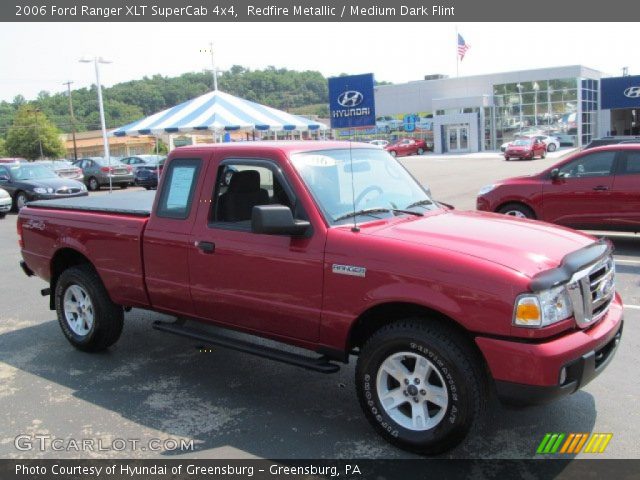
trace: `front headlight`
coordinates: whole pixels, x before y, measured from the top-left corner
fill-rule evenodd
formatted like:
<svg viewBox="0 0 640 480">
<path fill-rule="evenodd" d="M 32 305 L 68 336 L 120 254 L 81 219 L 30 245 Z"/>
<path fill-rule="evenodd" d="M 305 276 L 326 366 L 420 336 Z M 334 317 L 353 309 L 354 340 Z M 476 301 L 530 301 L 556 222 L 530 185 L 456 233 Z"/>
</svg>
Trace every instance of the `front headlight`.
<svg viewBox="0 0 640 480">
<path fill-rule="evenodd" d="M 80 190 L 82 191 L 86 191 L 87 189 L 85 185 L 83 184 L 80 185 Z"/>
<path fill-rule="evenodd" d="M 491 185 L 487 185 L 481 188 L 478 193 L 479 196 L 484 195 L 490 192 L 495 189 L 497 185 L 493 184 L 489 184 Z"/>
<path fill-rule="evenodd" d="M 36 187 L 35 189 L 34 187 L 34 192 L 40 194 L 46 194 L 48 189 L 40 187 Z"/>
<path fill-rule="evenodd" d="M 557 287 L 534 294 L 524 294 L 519 296 L 516 301 L 514 312 L 513 324 L 517 326 L 535 328 L 545 327 L 566 319 L 573 315 L 573 308 L 567 287 L 568 286 L 565 285 Z"/>
</svg>

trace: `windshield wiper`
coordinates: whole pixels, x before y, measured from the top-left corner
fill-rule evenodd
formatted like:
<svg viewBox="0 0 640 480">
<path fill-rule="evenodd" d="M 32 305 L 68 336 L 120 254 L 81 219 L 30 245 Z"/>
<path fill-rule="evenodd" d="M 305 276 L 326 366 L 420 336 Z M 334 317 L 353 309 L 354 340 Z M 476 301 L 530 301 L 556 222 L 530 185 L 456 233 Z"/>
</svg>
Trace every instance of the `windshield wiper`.
<svg viewBox="0 0 640 480">
<path fill-rule="evenodd" d="M 389 208 L 378 207 L 376 208 L 371 208 L 347 213 L 335 219 L 337 221 L 361 215 L 370 215 L 374 213 L 383 213 L 387 212 L 400 213 L 408 214 L 416 216 L 424 216 L 422 213 L 403 209 Z"/>
<path fill-rule="evenodd" d="M 364 209 L 347 213 L 335 219 L 335 221 L 339 221 L 345 219 L 361 215 L 369 215 L 375 213 L 381 213 L 388 212 L 392 209 L 386 208 L 376 207 L 378 208 L 372 208 Z"/>
<path fill-rule="evenodd" d="M 434 202 L 432 200 L 426 199 L 422 199 L 424 200 L 417 201 L 410 204 L 405 207 L 407 209 L 419 206 L 432 205 L 433 205 Z"/>
</svg>

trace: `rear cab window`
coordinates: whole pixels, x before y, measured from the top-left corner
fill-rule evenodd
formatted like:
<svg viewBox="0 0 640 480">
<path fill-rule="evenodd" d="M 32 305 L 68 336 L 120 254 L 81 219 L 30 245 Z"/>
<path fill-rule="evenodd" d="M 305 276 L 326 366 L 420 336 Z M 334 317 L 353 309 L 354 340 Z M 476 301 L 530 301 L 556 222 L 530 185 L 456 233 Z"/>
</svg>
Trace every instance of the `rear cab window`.
<svg viewBox="0 0 640 480">
<path fill-rule="evenodd" d="M 157 217 L 184 220 L 188 217 L 192 207 L 194 194 L 198 180 L 202 162 L 201 159 L 193 158 L 177 158 L 172 160 L 166 170 L 165 176 L 156 212 Z"/>
</svg>

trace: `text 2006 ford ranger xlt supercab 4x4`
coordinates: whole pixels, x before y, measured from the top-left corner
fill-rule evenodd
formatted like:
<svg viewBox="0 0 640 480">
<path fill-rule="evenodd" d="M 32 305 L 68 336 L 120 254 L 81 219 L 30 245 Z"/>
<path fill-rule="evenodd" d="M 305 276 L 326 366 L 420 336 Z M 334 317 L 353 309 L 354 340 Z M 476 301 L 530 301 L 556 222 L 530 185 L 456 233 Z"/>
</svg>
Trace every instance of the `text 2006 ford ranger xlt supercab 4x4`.
<svg viewBox="0 0 640 480">
<path fill-rule="evenodd" d="M 482 212 L 458 212 L 436 203 L 388 152 L 362 144 L 310 141 L 277 143 L 253 142 L 178 148 L 166 162 L 158 193 L 134 192 L 85 198 L 33 202 L 21 210 L 17 224 L 25 272 L 50 281 L 51 307 L 56 309 L 63 333 L 74 346 L 87 352 L 105 349 L 117 341 L 123 327 L 123 312 L 132 306 L 178 316 L 176 323 L 155 322 L 157 329 L 323 372 L 333 372 L 352 355 L 357 356 L 356 385 L 360 404 L 373 427 L 391 443 L 412 451 L 430 455 L 450 449 L 464 438 L 492 392 L 506 401 L 535 404 L 575 392 L 600 373 L 611 360 L 621 336 L 623 307 L 614 287 L 614 264 L 610 245 L 585 234 L 543 223 Z M 207 322 L 315 351 L 306 355 L 229 335 L 207 332 Z"/>
</svg>

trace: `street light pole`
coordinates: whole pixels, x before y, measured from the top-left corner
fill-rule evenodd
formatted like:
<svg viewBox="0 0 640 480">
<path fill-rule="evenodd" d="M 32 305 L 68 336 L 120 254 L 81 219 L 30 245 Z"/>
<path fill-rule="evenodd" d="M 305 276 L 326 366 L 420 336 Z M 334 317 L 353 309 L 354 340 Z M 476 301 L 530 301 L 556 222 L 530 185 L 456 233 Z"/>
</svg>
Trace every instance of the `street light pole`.
<svg viewBox="0 0 640 480">
<path fill-rule="evenodd" d="M 67 85 L 68 91 L 68 95 L 69 111 L 71 120 L 72 134 L 74 154 L 74 160 L 78 159 L 77 151 L 76 138 L 76 132 L 75 119 L 72 101 L 71 87 L 69 86 L 74 82 L 69 81 L 62 84 Z"/>
<path fill-rule="evenodd" d="M 101 57 L 94 56 L 93 58 L 89 58 L 83 57 L 79 62 L 85 63 L 89 63 L 93 62 L 95 67 L 96 79 L 98 94 L 98 100 L 103 140 L 104 150 L 104 156 L 107 160 L 109 171 L 109 192 L 112 193 L 112 183 L 111 160 L 108 141 L 105 118 L 102 91 L 100 80 L 99 65 L 100 63 L 105 64 L 111 63 L 110 61 L 106 61 Z"/>
</svg>

